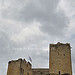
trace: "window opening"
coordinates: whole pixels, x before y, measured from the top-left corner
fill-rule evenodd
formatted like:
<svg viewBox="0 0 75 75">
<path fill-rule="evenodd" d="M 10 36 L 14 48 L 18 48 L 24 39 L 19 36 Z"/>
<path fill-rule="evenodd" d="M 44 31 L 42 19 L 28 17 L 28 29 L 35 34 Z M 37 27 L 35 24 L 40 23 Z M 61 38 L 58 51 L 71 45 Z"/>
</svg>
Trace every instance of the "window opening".
<svg viewBox="0 0 75 75">
<path fill-rule="evenodd" d="M 60 71 L 59 70 L 59 75 L 60 75 Z"/>
</svg>

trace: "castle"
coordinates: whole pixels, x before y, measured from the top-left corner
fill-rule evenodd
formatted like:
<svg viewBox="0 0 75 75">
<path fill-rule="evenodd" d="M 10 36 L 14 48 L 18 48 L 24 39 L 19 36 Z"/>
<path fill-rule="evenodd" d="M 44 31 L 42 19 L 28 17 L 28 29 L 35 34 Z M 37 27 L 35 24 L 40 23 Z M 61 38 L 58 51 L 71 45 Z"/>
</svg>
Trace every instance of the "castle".
<svg viewBox="0 0 75 75">
<path fill-rule="evenodd" d="M 49 47 L 50 51 L 49 49 L 49 69 L 43 68 L 37 68 L 39 69 L 35 68 L 36 69 L 32 68 L 32 67 L 31 63 L 26 61 L 25 59 L 23 60 L 24 59 L 13 60 L 8 62 L 8 66 L 7 75 L 72 75 L 72 71 L 71 56 L 71 48 L 69 43 L 64 44 L 59 42 L 56 44 L 50 44 Z"/>
</svg>

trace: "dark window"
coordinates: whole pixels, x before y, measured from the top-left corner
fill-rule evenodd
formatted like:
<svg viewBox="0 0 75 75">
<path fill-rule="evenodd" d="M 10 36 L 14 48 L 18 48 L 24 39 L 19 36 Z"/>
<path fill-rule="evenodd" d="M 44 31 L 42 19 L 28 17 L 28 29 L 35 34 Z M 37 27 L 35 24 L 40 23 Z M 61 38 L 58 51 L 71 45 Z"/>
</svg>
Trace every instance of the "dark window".
<svg viewBox="0 0 75 75">
<path fill-rule="evenodd" d="M 65 57 L 65 54 L 64 55 Z"/>
<path fill-rule="evenodd" d="M 58 54 L 59 56 L 59 51 Z"/>
<path fill-rule="evenodd" d="M 59 75 L 60 75 L 60 71 L 59 70 Z"/>
</svg>

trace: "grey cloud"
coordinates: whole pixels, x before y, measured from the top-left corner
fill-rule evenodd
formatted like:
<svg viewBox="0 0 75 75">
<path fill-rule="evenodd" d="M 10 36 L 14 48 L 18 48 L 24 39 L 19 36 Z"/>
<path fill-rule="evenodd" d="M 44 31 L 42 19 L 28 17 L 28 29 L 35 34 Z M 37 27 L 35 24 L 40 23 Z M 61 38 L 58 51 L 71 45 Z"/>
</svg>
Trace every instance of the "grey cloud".
<svg viewBox="0 0 75 75">
<path fill-rule="evenodd" d="M 4 32 L 0 32 L 0 50 L 6 49 L 8 46 L 10 42 L 9 36 L 5 33 Z"/>
<path fill-rule="evenodd" d="M 20 4 L 24 4 L 22 5 L 21 5 L 17 7 L 17 5 L 15 5 L 15 6 L 11 4 L 11 6 L 5 10 L 3 10 L 2 15 L 7 18 L 10 18 L 11 19 L 20 21 L 29 23 L 30 22 L 36 21 L 41 23 L 40 30 L 50 35 L 57 36 L 62 36 L 60 35 L 64 33 L 66 28 L 68 24 L 68 19 L 64 13 L 65 12 L 59 9 L 57 12 L 57 8 L 58 6 L 59 0 L 45 0 L 47 1 L 43 0 L 39 1 L 41 0 L 36 1 L 38 0 L 34 1 L 36 0 L 32 0 L 30 1 L 29 1 L 27 5 L 26 5 L 21 2 Z M 14 2 L 16 3 L 17 1 L 17 0 Z M 21 7 L 23 8 L 20 8 Z"/>
<path fill-rule="evenodd" d="M 34 50 L 34 51 L 31 55 L 33 62 L 33 67 L 39 67 L 37 68 L 44 67 L 48 68 L 49 67 L 48 63 L 49 65 L 49 51 L 38 50 Z M 35 63 L 35 64 L 34 65 L 34 63 Z M 41 63 L 42 63 L 42 64 L 41 65 Z"/>
<path fill-rule="evenodd" d="M 43 31 L 48 33 L 49 35 L 62 36 L 62 33 L 63 35 L 65 30 L 68 30 L 66 29 L 68 24 L 68 20 L 66 16 L 65 18 L 65 15 L 61 12 L 63 11 L 60 11 L 54 14 L 51 14 L 53 15 L 49 18 L 51 18 L 49 22 L 50 23 L 46 22 L 48 23 L 47 26 L 45 22 L 41 27 L 41 28 Z"/>
<path fill-rule="evenodd" d="M 75 1 L 74 0 L 70 0 L 70 4 L 73 9 L 75 6 Z"/>
<path fill-rule="evenodd" d="M 6 17 L 8 18 L 10 17 L 10 18 L 14 18 L 14 19 L 20 19 L 20 20 L 24 20 L 25 21 L 29 20 L 29 21 L 38 19 L 39 20 L 40 18 L 42 18 L 42 17 L 45 18 L 45 17 L 48 17 L 49 18 L 48 15 L 49 15 L 55 11 L 55 8 L 57 7 L 57 4 L 58 4 L 58 0 L 54 0 L 53 2 L 52 0 L 47 0 L 46 1 L 44 0 L 42 1 L 42 0 L 40 1 L 40 0 L 36 1 L 34 0 L 29 1 L 29 3 L 26 5 L 24 3 L 23 7 L 20 9 L 21 6 L 16 5 L 14 6 L 14 4 L 13 5 L 11 4 L 11 6 L 3 11 L 2 13 Z M 22 2 L 18 4 L 22 4 Z M 17 0 L 16 1 L 15 3 L 17 3 Z M 11 7 L 13 7 L 11 8 Z M 18 6 L 18 7 L 17 6 Z M 17 7 L 17 8 L 16 7 Z M 6 12 L 5 12 L 6 11 Z"/>
</svg>

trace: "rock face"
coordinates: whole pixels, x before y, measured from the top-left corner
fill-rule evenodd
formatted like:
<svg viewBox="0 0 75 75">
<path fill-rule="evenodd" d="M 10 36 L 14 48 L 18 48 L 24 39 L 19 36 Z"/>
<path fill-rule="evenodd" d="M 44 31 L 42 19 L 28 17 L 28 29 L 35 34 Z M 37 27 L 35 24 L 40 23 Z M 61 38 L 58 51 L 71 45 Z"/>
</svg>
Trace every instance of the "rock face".
<svg viewBox="0 0 75 75">
<path fill-rule="evenodd" d="M 32 66 L 30 62 L 28 62 L 24 59 L 13 60 L 8 62 L 8 66 L 7 75 L 72 75 L 72 70 L 71 59 L 71 55 L 70 44 L 68 43 L 65 44 L 57 42 L 59 43 L 55 44 L 50 44 L 50 48 L 48 49 L 50 49 L 49 58 L 49 69 L 43 68 L 32 68 Z"/>
<path fill-rule="evenodd" d="M 69 43 L 63 44 L 59 42 L 56 44 L 50 44 L 50 51 L 49 56 L 50 54 L 49 59 L 50 59 L 49 62 L 49 73 L 52 74 L 56 74 L 54 75 L 59 74 L 60 75 L 61 74 L 68 75 L 72 75 L 72 71 L 71 58 L 71 52 L 70 48 L 71 48 Z"/>
</svg>

